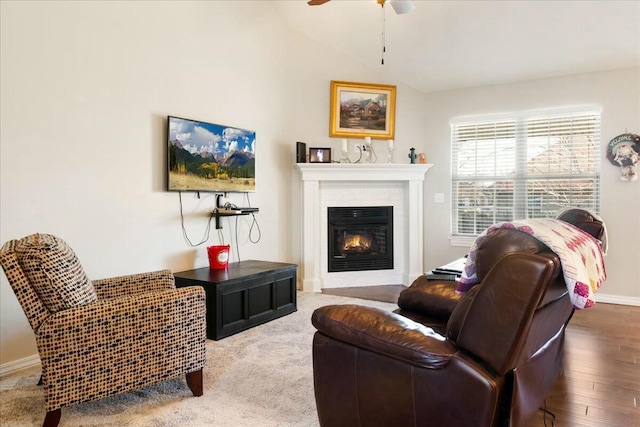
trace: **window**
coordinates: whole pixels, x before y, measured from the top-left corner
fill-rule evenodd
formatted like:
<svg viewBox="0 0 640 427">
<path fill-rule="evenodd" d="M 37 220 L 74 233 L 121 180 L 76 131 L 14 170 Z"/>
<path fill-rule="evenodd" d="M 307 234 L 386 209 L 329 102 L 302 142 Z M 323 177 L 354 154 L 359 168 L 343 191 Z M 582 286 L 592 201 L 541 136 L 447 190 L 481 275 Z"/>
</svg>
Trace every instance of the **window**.
<svg viewBox="0 0 640 427">
<path fill-rule="evenodd" d="M 458 119 L 451 122 L 452 140 L 452 237 L 474 237 L 494 223 L 520 219 L 553 217 L 565 207 L 581 207 L 599 213 L 600 138 L 600 110 L 590 109 L 518 113 L 489 118 L 483 117 Z"/>
</svg>

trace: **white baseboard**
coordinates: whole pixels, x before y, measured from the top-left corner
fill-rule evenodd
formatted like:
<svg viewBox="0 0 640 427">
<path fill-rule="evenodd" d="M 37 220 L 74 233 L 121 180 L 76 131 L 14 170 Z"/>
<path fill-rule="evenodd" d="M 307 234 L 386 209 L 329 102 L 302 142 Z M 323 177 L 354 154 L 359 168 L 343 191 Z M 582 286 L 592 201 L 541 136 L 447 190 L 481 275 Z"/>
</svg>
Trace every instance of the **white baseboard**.
<svg viewBox="0 0 640 427">
<path fill-rule="evenodd" d="M 613 295 L 597 293 L 595 295 L 596 301 L 596 305 L 598 302 L 605 303 L 616 304 L 634 306 L 640 306 L 640 297 L 633 297 Z"/>
<path fill-rule="evenodd" d="M 39 366 L 41 362 L 40 361 L 39 356 L 37 354 L 21 359 L 17 360 L 0 365 L 0 376 L 3 376 L 9 374 L 28 368 L 35 366 Z"/>
</svg>

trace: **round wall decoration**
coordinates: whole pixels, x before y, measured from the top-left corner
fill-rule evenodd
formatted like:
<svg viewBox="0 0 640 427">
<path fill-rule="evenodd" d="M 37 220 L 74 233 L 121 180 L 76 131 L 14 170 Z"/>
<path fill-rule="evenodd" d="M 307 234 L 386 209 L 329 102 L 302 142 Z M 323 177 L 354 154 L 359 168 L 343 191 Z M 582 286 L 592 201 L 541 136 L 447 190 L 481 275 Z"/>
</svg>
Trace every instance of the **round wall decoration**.
<svg viewBox="0 0 640 427">
<path fill-rule="evenodd" d="M 634 181 L 638 179 L 637 170 L 637 164 L 640 159 L 640 136 L 635 134 L 626 133 L 615 137 L 608 143 L 606 154 L 606 158 L 615 166 L 621 167 L 621 180 L 626 181 Z"/>
</svg>

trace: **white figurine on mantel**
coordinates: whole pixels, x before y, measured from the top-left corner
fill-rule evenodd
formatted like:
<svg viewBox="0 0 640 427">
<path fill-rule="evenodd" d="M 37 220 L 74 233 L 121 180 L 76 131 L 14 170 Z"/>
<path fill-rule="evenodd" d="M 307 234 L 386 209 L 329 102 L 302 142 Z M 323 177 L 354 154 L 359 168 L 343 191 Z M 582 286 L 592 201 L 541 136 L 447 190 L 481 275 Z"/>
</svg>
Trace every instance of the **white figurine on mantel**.
<svg viewBox="0 0 640 427">
<path fill-rule="evenodd" d="M 387 163 L 390 164 L 392 163 L 392 159 L 394 147 L 394 141 L 393 139 L 389 139 L 387 142 Z"/>
<path fill-rule="evenodd" d="M 363 161 L 363 163 L 376 163 L 377 157 L 371 143 L 371 137 L 365 137 L 364 140 L 363 151 L 362 155 Z"/>
</svg>

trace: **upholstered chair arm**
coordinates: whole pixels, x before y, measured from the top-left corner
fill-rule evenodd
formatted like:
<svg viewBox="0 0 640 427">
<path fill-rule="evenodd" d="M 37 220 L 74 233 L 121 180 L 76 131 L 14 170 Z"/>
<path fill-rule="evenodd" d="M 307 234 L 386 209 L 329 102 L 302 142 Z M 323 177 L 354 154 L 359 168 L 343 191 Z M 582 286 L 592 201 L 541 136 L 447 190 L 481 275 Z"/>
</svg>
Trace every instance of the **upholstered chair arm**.
<svg viewBox="0 0 640 427">
<path fill-rule="evenodd" d="M 402 291 L 399 296 L 398 301 L 398 305 L 400 309 L 436 318 L 442 320 L 447 321 L 458 304 L 461 295 L 456 293 L 455 290 L 457 285 L 457 281 L 431 281 L 427 280 L 426 276 L 421 276 L 414 281 L 412 285 Z"/>
<path fill-rule="evenodd" d="M 155 291 L 175 288 L 174 277 L 170 270 L 161 270 L 151 272 L 134 274 L 115 277 L 96 280 L 91 280 L 95 289 L 99 299 L 112 298 L 144 292 Z"/>
<path fill-rule="evenodd" d="M 312 316 L 312 322 L 319 332 L 340 341 L 421 367 L 431 369 L 439 369 L 447 365 L 456 350 L 453 344 L 431 329 L 400 315 L 375 308 L 355 305 L 329 305 L 315 310 Z"/>
<path fill-rule="evenodd" d="M 99 300 L 87 305 L 58 312 L 48 318 L 36 334 L 42 366 L 47 412 L 67 405 L 109 396 L 150 385 L 162 380 L 198 370 L 204 366 L 206 334 L 206 322 L 205 293 L 201 287 L 186 287 L 138 294 L 117 298 Z"/>
<path fill-rule="evenodd" d="M 0 251 L 0 263 L 23 310 L 30 324 L 31 328 L 35 331 L 51 314 L 29 282 L 18 262 L 16 254 L 12 250 L 15 245 L 16 240 L 12 240 L 4 245 Z"/>
</svg>

